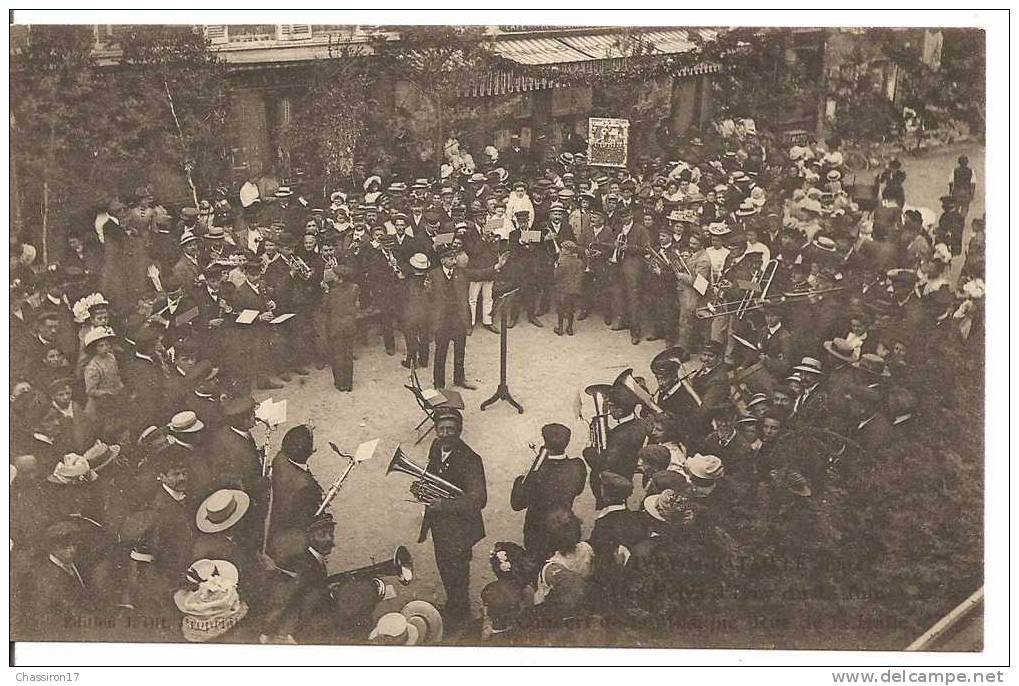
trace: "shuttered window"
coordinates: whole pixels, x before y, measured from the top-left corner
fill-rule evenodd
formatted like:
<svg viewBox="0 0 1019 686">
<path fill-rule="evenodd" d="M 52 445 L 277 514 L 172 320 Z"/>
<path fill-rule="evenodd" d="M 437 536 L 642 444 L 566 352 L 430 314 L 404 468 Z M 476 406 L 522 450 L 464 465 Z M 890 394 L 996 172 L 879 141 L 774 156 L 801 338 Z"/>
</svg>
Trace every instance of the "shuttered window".
<svg viewBox="0 0 1019 686">
<path fill-rule="evenodd" d="M 310 38 L 312 34 L 312 30 L 311 25 L 277 25 L 277 39 L 282 41 L 293 40 L 300 40 Z"/>
</svg>

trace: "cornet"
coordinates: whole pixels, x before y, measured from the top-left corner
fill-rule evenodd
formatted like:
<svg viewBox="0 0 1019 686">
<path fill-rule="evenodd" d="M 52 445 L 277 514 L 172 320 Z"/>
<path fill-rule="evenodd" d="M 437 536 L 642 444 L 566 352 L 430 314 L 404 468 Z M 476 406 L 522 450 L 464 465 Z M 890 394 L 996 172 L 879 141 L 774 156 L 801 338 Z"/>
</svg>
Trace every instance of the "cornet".
<svg viewBox="0 0 1019 686">
<path fill-rule="evenodd" d="M 412 483 L 409 490 L 411 494 L 417 501 L 427 505 L 435 504 L 441 500 L 453 500 L 464 495 L 463 490 L 446 480 L 429 472 L 424 468 L 413 462 L 398 446 L 386 472 L 387 475 L 393 472 L 401 472 L 414 477 L 418 480 Z"/>
</svg>

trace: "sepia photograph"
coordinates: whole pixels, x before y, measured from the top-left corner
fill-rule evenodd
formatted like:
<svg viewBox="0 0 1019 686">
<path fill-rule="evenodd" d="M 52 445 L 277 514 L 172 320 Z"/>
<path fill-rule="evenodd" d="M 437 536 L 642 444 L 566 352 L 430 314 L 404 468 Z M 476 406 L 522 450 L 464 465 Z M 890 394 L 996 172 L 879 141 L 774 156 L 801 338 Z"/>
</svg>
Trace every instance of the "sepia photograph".
<svg viewBox="0 0 1019 686">
<path fill-rule="evenodd" d="M 335 24 L 256 24 L 239 10 L 227 24 L 191 23 L 184 17 L 88 24 L 89 12 L 22 21 L 14 10 L 9 27 L 9 586 L 11 665 L 22 643 L 145 644 L 369 647 L 359 658 L 382 665 L 391 653 L 375 646 L 939 652 L 979 655 L 985 648 L 985 474 L 985 371 L 998 375 L 985 354 L 987 38 L 983 20 L 942 25 L 824 25 L 741 25 L 738 11 L 701 26 L 672 11 L 599 24 L 597 13 L 563 13 L 574 22 L 516 24 L 453 23 L 450 12 L 421 23 L 344 23 L 344 11 L 318 13 Z M 294 19 L 281 9 L 255 18 Z"/>
</svg>

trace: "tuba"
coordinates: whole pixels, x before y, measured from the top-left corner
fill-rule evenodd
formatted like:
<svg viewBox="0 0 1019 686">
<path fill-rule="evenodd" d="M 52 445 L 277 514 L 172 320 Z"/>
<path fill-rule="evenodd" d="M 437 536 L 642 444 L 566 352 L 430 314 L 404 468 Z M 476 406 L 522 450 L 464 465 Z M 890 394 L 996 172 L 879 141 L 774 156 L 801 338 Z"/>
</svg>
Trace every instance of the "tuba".
<svg viewBox="0 0 1019 686">
<path fill-rule="evenodd" d="M 330 575 L 327 579 L 327 584 L 332 585 L 360 578 L 372 577 L 376 578 L 386 576 L 396 576 L 401 585 L 409 585 L 413 579 L 413 562 L 411 554 L 407 548 L 401 545 L 396 548 L 391 558 L 385 561 Z"/>
<path fill-rule="evenodd" d="M 398 446 L 386 471 L 387 475 L 393 472 L 402 472 L 418 479 L 410 485 L 410 491 L 417 501 L 429 505 L 444 499 L 453 500 L 463 495 L 463 490 L 446 480 L 429 472 L 424 468 L 413 462 Z"/>
<path fill-rule="evenodd" d="M 644 388 L 634 375 L 632 368 L 628 368 L 618 375 L 613 384 L 614 387 L 620 387 L 625 388 L 633 394 L 641 405 L 655 414 L 661 414 L 663 411 L 654 401 L 648 390 Z"/>
<path fill-rule="evenodd" d="M 608 421 L 609 415 L 607 407 L 608 395 L 613 387 L 607 384 L 595 384 L 585 387 L 585 393 L 592 397 L 594 404 L 594 414 L 590 422 L 589 444 L 601 453 L 607 446 L 607 437 L 609 429 Z"/>
</svg>

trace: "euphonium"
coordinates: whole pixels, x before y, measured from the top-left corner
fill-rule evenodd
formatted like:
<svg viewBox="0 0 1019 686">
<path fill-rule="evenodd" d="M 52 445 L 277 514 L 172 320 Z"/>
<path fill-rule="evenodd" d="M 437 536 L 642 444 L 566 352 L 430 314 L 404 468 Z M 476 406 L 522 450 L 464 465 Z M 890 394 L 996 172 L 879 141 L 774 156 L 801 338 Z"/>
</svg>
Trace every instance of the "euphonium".
<svg viewBox="0 0 1019 686">
<path fill-rule="evenodd" d="M 593 384 L 585 388 L 585 392 L 592 397 L 594 404 L 594 414 L 590 422 L 589 444 L 600 452 L 604 451 L 607 445 L 607 437 L 609 429 L 608 421 L 609 413 L 607 408 L 608 394 L 612 387 L 606 384 Z"/>
<path fill-rule="evenodd" d="M 463 490 L 446 480 L 429 472 L 424 468 L 412 461 L 398 446 L 386 472 L 387 475 L 393 472 L 402 472 L 418 479 L 410 485 L 410 493 L 420 502 L 426 504 L 433 504 L 443 499 L 452 500 L 462 496 Z"/>
</svg>

